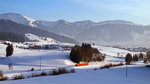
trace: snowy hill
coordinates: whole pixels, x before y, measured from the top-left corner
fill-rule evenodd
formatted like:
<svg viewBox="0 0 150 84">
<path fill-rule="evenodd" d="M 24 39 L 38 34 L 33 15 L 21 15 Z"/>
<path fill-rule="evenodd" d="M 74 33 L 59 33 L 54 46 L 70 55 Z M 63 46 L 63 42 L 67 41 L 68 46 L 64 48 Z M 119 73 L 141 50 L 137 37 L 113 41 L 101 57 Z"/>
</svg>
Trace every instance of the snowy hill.
<svg viewBox="0 0 150 84">
<path fill-rule="evenodd" d="M 7 13 L 3 14 L 0 14 L 0 19 L 10 20 L 15 22 L 18 23 L 31 26 L 34 27 L 35 27 L 37 26 L 33 24 L 34 20 L 35 22 L 36 20 L 23 15 L 14 13 Z"/>
<path fill-rule="evenodd" d="M 29 39 L 29 40 L 40 43 L 41 44 L 54 44 L 61 43 L 51 38 L 38 36 L 30 33 L 28 33 L 24 35 Z"/>
</svg>

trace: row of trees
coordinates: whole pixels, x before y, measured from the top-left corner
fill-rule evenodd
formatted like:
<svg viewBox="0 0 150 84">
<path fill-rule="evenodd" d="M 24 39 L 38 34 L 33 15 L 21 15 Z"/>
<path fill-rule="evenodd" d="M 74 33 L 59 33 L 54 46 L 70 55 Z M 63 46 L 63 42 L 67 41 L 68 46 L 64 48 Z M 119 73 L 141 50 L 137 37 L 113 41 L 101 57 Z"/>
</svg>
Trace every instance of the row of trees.
<svg viewBox="0 0 150 84">
<path fill-rule="evenodd" d="M 150 60 L 150 52 L 147 52 L 145 56 L 143 53 L 137 54 L 139 55 L 135 54 L 132 56 L 132 54 L 128 53 L 127 53 L 125 58 L 126 64 L 130 64 L 132 61 L 135 62 L 139 60 L 139 58 L 140 58 L 144 59 L 144 63 L 145 63 Z"/>
</svg>

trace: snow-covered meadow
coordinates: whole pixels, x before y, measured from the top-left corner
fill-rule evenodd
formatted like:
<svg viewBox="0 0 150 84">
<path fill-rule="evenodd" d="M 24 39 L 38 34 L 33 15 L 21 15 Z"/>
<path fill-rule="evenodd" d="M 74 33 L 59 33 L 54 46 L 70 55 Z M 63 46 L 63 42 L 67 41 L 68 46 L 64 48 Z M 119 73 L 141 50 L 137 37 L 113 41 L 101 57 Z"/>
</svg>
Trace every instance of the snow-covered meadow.
<svg viewBox="0 0 150 84">
<path fill-rule="evenodd" d="M 99 69 L 100 67 L 110 63 L 115 64 L 120 63 L 124 63 L 124 58 L 127 53 L 135 54 L 135 52 L 132 52 L 125 50 L 115 48 L 98 46 L 98 45 L 92 46 L 99 49 L 102 53 L 106 54 L 106 58 L 104 62 L 90 62 L 88 66 L 84 66 L 76 67 L 74 62 L 72 62 L 69 58 L 70 51 L 60 50 L 41 50 L 25 49 L 21 49 L 14 47 L 14 53 L 12 56 L 5 58 L 5 50 L 7 46 L 3 44 L 0 44 L 0 70 L 2 70 L 4 74 L 10 78 L 7 79 L 11 79 L 13 76 L 17 75 L 22 74 L 25 76 L 34 73 L 36 73 L 43 71 L 50 71 L 53 69 L 61 67 L 67 67 L 65 68 L 70 69 L 72 68 L 76 70 L 76 73 L 64 74 L 56 76 L 44 76 L 40 77 L 28 78 L 21 80 L 17 80 L 1 81 L 0 84 L 14 84 L 18 83 L 25 84 L 50 84 L 48 83 L 57 84 L 61 84 L 59 83 L 66 84 L 71 84 L 69 83 L 76 84 L 76 83 L 83 84 L 93 84 L 97 83 L 108 84 L 139 84 L 144 83 L 142 84 L 147 84 L 149 83 L 150 73 L 150 68 L 146 68 L 142 61 L 140 61 L 131 65 L 128 65 L 128 75 L 126 78 L 126 68 L 125 64 L 124 66 L 115 67 L 107 69 Z M 13 64 L 13 69 L 9 70 L 8 66 L 9 62 Z M 36 70 L 34 71 L 30 71 L 32 67 Z M 18 45 L 22 45 L 20 44 L 16 44 L 15 42 L 14 46 Z M 118 53 L 120 53 L 120 57 L 118 57 Z M 41 71 L 40 70 L 40 62 L 41 64 Z"/>
<path fill-rule="evenodd" d="M 76 70 L 77 72 L 75 73 L 59 75 L 60 76 L 46 76 L 33 78 L 20 80 L 4 81 L 0 82 L 3 84 L 15 84 L 19 83 L 24 84 L 51 84 L 49 83 L 56 84 L 149 84 L 150 73 L 150 69 L 143 66 L 135 66 L 128 68 L 128 77 L 126 77 L 125 73 L 125 69 L 124 67 L 120 67 L 108 69 L 96 70 L 95 71 L 91 69 L 87 69 L 81 70 L 82 69 Z"/>
</svg>

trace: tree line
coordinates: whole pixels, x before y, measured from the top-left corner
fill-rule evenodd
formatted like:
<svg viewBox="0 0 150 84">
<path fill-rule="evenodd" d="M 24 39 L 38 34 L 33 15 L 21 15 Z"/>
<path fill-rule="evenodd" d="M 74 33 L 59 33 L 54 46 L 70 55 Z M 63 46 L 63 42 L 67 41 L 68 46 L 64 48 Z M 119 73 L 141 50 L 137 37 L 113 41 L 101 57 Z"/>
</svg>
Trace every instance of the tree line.
<svg viewBox="0 0 150 84">
<path fill-rule="evenodd" d="M 132 55 L 133 54 L 127 53 L 125 59 L 126 64 L 130 64 L 131 62 L 135 62 L 140 60 L 138 59 L 143 59 L 143 62 L 146 63 L 149 61 L 150 61 L 150 52 L 146 52 L 146 54 L 141 53 Z"/>
<path fill-rule="evenodd" d="M 24 36 L 14 33 L 8 32 L 0 32 L 0 40 L 2 40 L 14 42 L 25 42 Z"/>
<path fill-rule="evenodd" d="M 74 62 L 78 63 L 83 62 L 98 61 L 103 61 L 105 59 L 105 55 L 100 52 L 99 51 L 98 49 L 94 48 L 92 48 L 90 44 L 82 43 L 82 45 L 81 46 L 77 45 L 74 46 L 71 51 L 70 55 L 70 59 Z"/>
</svg>

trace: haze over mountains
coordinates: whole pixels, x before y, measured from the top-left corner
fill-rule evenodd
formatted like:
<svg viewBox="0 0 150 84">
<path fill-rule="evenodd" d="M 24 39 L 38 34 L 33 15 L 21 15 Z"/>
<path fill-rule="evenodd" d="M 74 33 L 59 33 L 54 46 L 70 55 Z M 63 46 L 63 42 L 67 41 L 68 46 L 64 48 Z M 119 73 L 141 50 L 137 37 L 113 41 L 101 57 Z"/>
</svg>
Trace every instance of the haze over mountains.
<svg viewBox="0 0 150 84">
<path fill-rule="evenodd" d="M 50 33 L 46 31 L 36 28 L 21 24 L 19 24 L 15 22 L 8 20 L 0 20 L 0 32 L 10 32 L 18 34 L 24 37 L 26 41 L 28 41 L 30 40 L 26 38 L 25 35 L 25 34 L 29 33 L 44 37 L 48 37 L 58 41 L 61 42 L 68 43 L 72 43 L 76 44 L 79 43 L 74 40 L 67 37 L 58 35 L 53 33 Z"/>
<path fill-rule="evenodd" d="M 107 45 L 128 46 L 128 47 L 132 46 L 136 47 L 137 46 L 150 47 L 150 43 L 149 45 L 150 40 L 149 35 L 150 37 L 150 26 L 140 25 L 132 22 L 120 20 L 112 20 L 100 22 L 95 22 L 88 20 L 82 21 L 70 22 L 63 20 L 53 21 L 48 21 L 38 20 L 32 19 L 20 14 L 10 13 L 5 13 L 7 14 L 2 14 L 0 15 L 0 19 L 10 20 L 15 22 L 18 23 L 30 26 L 32 29 L 39 28 L 43 30 L 61 35 L 67 36 L 80 42 L 85 42 L 94 43 L 102 45 Z"/>
</svg>

